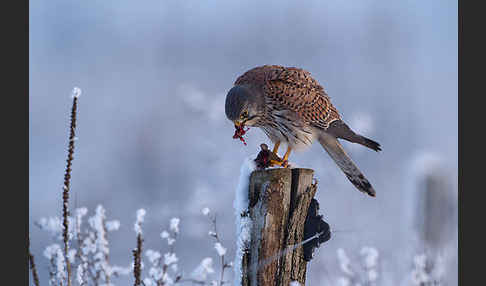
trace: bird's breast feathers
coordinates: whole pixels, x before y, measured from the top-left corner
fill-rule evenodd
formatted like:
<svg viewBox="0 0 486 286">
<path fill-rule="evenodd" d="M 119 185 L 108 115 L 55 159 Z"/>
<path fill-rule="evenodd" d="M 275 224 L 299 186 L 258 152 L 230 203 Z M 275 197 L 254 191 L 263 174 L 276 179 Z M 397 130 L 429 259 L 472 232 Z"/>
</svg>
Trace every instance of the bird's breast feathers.
<svg viewBox="0 0 486 286">
<path fill-rule="evenodd" d="M 299 115 L 291 111 L 282 110 L 278 111 L 274 111 L 270 114 L 271 120 L 269 120 L 267 124 L 260 126 L 260 127 L 269 138 L 274 142 L 281 142 L 287 144 L 294 150 L 303 150 L 311 146 L 316 136 L 317 130 L 299 118 Z"/>
</svg>

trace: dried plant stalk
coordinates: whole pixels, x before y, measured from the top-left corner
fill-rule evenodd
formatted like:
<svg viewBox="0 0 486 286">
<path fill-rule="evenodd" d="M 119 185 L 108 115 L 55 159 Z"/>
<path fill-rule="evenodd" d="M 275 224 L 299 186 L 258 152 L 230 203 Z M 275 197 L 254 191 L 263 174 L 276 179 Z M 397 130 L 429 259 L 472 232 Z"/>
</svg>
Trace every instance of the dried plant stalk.
<svg viewBox="0 0 486 286">
<path fill-rule="evenodd" d="M 37 286 L 39 286 L 39 279 L 35 263 L 34 258 L 34 257 L 30 251 L 30 237 L 29 235 L 28 242 L 28 253 L 30 265 L 30 268 L 32 272 L 34 283 Z"/>
<path fill-rule="evenodd" d="M 74 151 L 75 132 L 76 126 L 77 104 L 78 97 L 74 95 L 73 99 L 73 103 L 71 111 L 71 117 L 70 130 L 68 150 L 68 155 L 66 169 L 64 177 L 63 194 L 62 198 L 63 200 L 63 232 L 64 252 L 68 277 L 67 280 L 67 285 L 70 286 L 71 284 L 71 267 L 70 262 L 68 258 L 68 249 L 69 251 L 68 242 L 69 239 L 68 234 L 68 221 L 69 211 L 68 207 L 70 182 L 71 177 L 72 163 Z"/>
<path fill-rule="evenodd" d="M 143 239 L 142 241 L 141 233 L 140 232 L 137 236 L 137 248 L 132 251 L 133 252 L 134 262 L 134 270 L 135 286 L 141 285 L 141 261 L 142 245 Z"/>
</svg>

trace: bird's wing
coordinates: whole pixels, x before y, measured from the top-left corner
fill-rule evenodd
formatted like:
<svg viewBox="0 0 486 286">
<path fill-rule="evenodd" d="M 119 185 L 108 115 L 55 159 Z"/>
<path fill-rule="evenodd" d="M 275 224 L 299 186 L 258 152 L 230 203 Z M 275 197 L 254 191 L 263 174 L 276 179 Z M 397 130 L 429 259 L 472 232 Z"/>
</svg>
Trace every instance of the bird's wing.
<svg viewBox="0 0 486 286">
<path fill-rule="evenodd" d="M 374 197 L 376 193 L 372 186 L 366 178 L 343 149 L 342 145 L 338 142 L 337 138 L 330 134 L 324 131 L 322 131 L 318 138 L 320 143 L 330 156 L 344 173 L 349 180 L 358 190 L 367 194 Z"/>
<path fill-rule="evenodd" d="M 278 109 L 284 109 L 296 112 L 307 124 L 323 129 L 327 129 L 330 123 L 341 118 L 338 111 L 332 104 L 329 97 L 322 86 L 314 79 L 308 71 L 294 67 L 270 66 L 269 65 L 254 68 L 248 71 L 237 79 L 235 84 L 249 84 L 261 88 L 264 93 L 268 104 Z"/>
<path fill-rule="evenodd" d="M 263 65 L 265 66 L 260 66 L 249 70 L 237 78 L 234 84 L 239 85 L 249 84 L 255 86 L 262 87 L 268 81 L 272 79 L 277 77 L 283 71 L 284 67 L 279 66 L 275 65 Z"/>
</svg>

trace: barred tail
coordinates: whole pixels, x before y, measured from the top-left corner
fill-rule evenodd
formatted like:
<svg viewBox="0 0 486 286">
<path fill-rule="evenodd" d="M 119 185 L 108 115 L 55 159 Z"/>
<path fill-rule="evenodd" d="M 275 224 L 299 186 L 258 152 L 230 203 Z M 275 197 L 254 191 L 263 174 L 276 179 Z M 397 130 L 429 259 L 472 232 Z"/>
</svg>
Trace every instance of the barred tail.
<svg viewBox="0 0 486 286">
<path fill-rule="evenodd" d="M 323 131 L 319 135 L 318 139 L 320 143 L 339 167 L 358 190 L 367 194 L 375 198 L 376 193 L 371 185 L 351 159 L 346 153 L 341 145 L 338 141 L 336 137 Z"/>
</svg>

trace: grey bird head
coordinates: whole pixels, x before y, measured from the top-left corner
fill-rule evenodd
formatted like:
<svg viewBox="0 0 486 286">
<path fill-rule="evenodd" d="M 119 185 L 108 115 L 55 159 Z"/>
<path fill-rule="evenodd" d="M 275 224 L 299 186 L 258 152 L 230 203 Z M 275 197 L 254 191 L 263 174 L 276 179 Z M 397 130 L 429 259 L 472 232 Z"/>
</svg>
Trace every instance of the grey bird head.
<svg viewBox="0 0 486 286">
<path fill-rule="evenodd" d="M 254 126 L 258 121 L 264 111 L 264 107 L 263 96 L 256 90 L 246 86 L 241 85 L 237 85 L 230 89 L 226 97 L 225 108 L 225 112 L 228 119 L 234 122 L 236 126 L 243 124 L 247 126 Z"/>
</svg>

